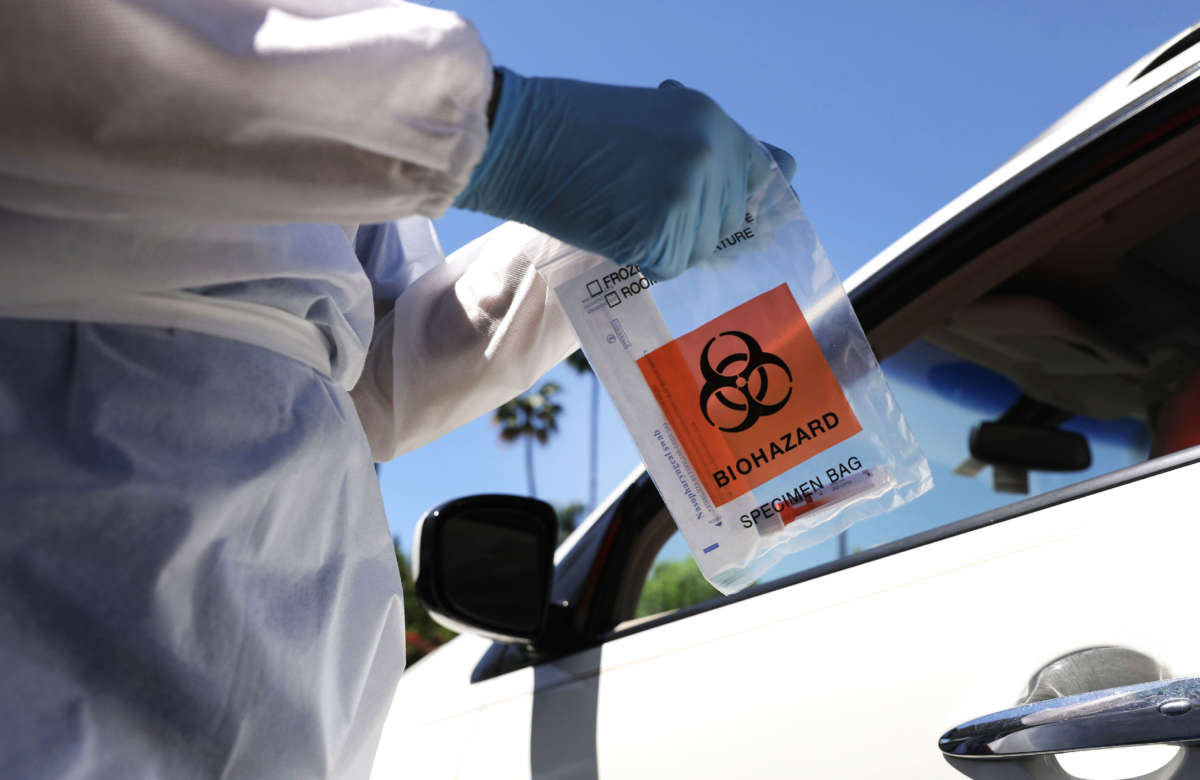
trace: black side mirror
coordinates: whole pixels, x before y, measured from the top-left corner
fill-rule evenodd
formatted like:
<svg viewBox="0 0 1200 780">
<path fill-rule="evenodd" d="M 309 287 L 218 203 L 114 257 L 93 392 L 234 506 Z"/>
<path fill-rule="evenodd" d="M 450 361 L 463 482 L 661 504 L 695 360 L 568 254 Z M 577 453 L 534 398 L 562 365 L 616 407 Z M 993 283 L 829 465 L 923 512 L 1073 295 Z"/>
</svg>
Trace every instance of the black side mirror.
<svg viewBox="0 0 1200 780">
<path fill-rule="evenodd" d="M 557 529 L 556 515 L 551 505 L 535 499 L 503 495 L 479 495 L 450 501 L 429 511 L 419 520 L 414 537 L 415 587 L 418 598 L 436 621 L 454 631 L 482 634 L 498 641 L 533 643 L 546 629 Z"/>
</svg>

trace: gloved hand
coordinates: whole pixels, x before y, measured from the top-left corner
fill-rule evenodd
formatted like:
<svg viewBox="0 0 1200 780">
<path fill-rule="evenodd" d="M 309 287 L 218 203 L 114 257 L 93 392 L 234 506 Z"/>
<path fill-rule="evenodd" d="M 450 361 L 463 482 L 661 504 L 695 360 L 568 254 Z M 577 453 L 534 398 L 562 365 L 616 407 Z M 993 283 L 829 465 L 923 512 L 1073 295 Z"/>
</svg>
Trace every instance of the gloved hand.
<svg viewBox="0 0 1200 780">
<path fill-rule="evenodd" d="M 711 256 L 720 238 L 742 228 L 748 196 L 771 170 L 771 156 L 707 96 L 669 80 L 657 89 L 612 86 L 564 79 L 526 78 L 501 68 L 501 91 L 486 152 L 454 205 L 527 224 L 568 243 L 605 256 L 620 264 L 636 263 L 652 279 L 672 278 L 691 264 Z M 796 165 L 785 151 L 772 149 L 789 179 Z"/>
</svg>

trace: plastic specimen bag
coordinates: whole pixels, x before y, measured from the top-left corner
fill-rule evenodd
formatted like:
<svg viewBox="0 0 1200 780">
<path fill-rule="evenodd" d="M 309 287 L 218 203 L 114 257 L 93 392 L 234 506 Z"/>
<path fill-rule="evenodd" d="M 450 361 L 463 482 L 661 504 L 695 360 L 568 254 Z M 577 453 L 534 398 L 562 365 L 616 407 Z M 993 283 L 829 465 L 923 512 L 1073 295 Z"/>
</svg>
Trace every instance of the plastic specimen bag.
<svg viewBox="0 0 1200 780">
<path fill-rule="evenodd" d="M 633 266 L 620 266 L 591 254 L 572 252 L 535 260 L 573 324 L 589 362 L 612 397 L 656 485 L 706 579 L 727 595 L 749 585 L 784 555 L 824 541 L 857 522 L 899 506 L 933 487 L 929 467 L 892 395 L 839 280 L 788 182 L 777 171 L 750 201 L 743 228 L 721 239 L 712 257 L 672 280 L 654 283 Z"/>
</svg>

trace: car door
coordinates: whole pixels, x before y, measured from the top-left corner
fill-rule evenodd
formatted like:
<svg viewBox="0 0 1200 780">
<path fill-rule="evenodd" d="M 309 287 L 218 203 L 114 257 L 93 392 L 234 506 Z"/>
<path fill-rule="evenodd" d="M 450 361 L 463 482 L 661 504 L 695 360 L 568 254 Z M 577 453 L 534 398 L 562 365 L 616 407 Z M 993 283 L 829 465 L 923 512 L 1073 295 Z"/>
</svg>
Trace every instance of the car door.
<svg viewBox="0 0 1200 780">
<path fill-rule="evenodd" d="M 587 668 L 564 666 L 557 690 L 541 694 L 562 721 L 589 695 L 595 699 L 596 770 L 603 777 L 728 777 L 929 778 L 958 776 L 937 750 L 937 739 L 952 726 L 1016 705 L 1030 679 L 1052 660 L 1089 647 L 1122 647 L 1143 653 L 1178 675 L 1200 675 L 1200 624 L 1190 619 L 1195 588 L 1194 550 L 1200 549 L 1200 532 L 1187 511 L 1200 469 L 1195 452 L 1092 484 L 936 531 L 942 538 L 662 625 L 613 634 Z"/>
<path fill-rule="evenodd" d="M 577 632 L 566 652 L 537 654 L 464 636 L 421 662 L 402 680 L 381 744 L 377 777 L 704 777 L 953 778 L 980 768 L 943 757 L 938 739 L 955 726 L 1036 698 L 1043 689 L 1069 694 L 1200 673 L 1200 628 L 1192 618 L 1200 533 L 1193 519 L 1192 487 L 1200 481 L 1200 447 L 1150 457 L 1183 387 L 1200 375 L 1200 274 L 1193 257 L 1200 235 L 1200 72 L 1193 30 L 1137 64 L 1081 118 L 1076 112 L 948 210 L 898 243 L 852 283 L 851 296 L 903 409 L 934 468 L 935 490 L 900 510 L 854 527 L 846 536 L 799 555 L 741 594 L 639 610 L 656 572 L 679 551 L 651 484 L 636 472 L 559 553 L 555 596 L 570 604 Z M 1088 441 L 1093 463 L 1083 472 L 1049 473 L 976 463 L 967 444 L 973 423 L 1022 416 L 1077 432 Z M 1129 777 L 1150 771 L 1144 754 L 1098 752 L 1083 777 Z M 1055 759 L 1034 773 L 1021 762 L 986 762 L 988 777 L 1067 777 Z"/>
</svg>

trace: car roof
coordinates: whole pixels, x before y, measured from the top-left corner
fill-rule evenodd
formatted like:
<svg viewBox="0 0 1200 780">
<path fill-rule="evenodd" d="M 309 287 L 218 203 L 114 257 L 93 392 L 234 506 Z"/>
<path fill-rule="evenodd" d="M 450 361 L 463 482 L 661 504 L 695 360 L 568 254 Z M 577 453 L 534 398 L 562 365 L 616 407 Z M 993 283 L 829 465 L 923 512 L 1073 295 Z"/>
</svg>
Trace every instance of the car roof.
<svg viewBox="0 0 1200 780">
<path fill-rule="evenodd" d="M 845 289 L 852 295 L 899 271 L 914 256 L 968 222 L 970 216 L 1010 190 L 1027 176 L 1091 138 L 1116 126 L 1139 104 L 1167 87 L 1200 77 L 1200 23 L 1179 33 L 1135 62 L 1097 90 L 1041 133 L 993 172 L 930 216 L 866 263 L 845 280 Z"/>
</svg>

